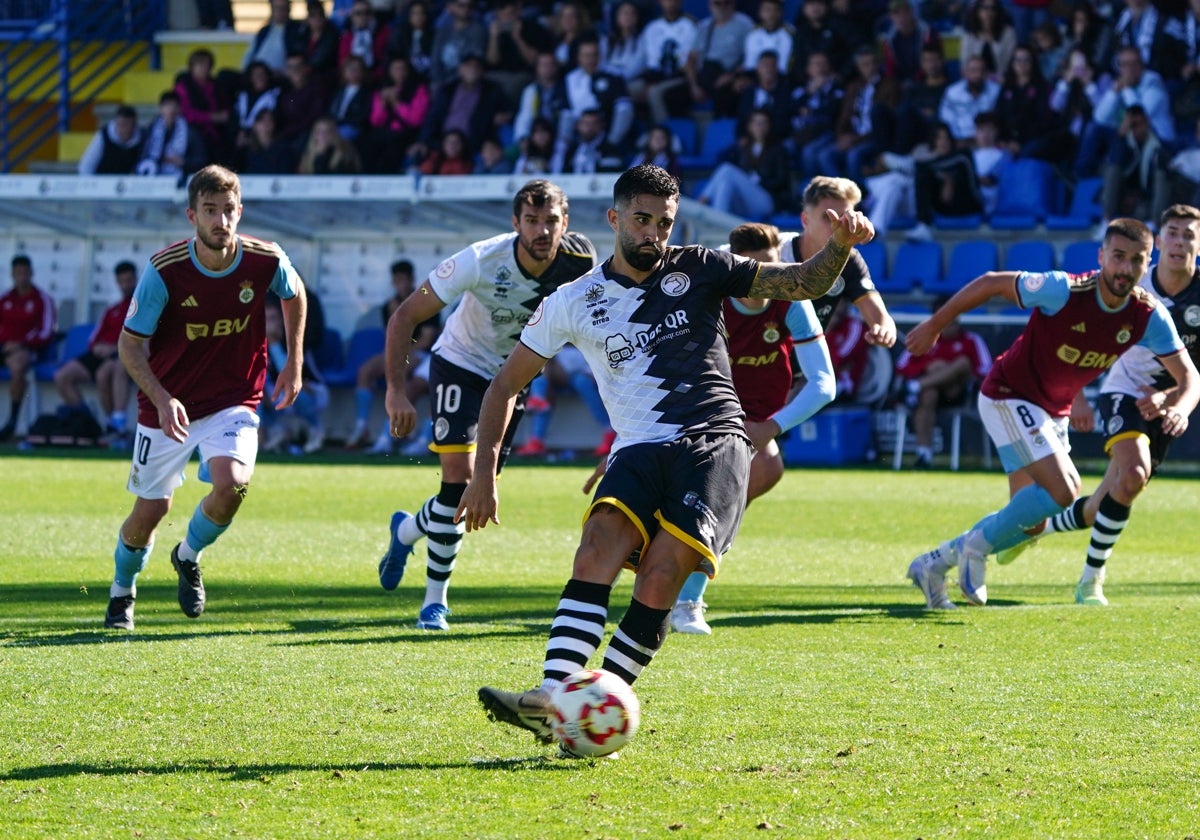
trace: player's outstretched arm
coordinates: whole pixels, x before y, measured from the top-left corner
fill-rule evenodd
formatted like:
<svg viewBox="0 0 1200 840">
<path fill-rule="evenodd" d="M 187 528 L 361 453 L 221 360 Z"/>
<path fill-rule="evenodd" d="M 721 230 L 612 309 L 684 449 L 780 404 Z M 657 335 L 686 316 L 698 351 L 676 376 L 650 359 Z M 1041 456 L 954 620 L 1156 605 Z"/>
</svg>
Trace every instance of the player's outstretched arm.
<svg viewBox="0 0 1200 840">
<path fill-rule="evenodd" d="M 123 330 L 118 340 L 118 355 L 130 377 L 156 408 L 161 430 L 171 439 L 181 443 L 186 439 L 189 420 L 186 410 L 181 402 L 173 397 L 163 386 L 150 367 L 146 339 L 131 334 Z"/>
<path fill-rule="evenodd" d="M 1200 375 L 1186 350 L 1172 355 L 1161 357 L 1160 361 L 1169 374 L 1175 379 L 1177 386 L 1170 392 L 1163 407 L 1162 428 L 1166 434 L 1177 437 L 1186 432 L 1190 413 L 1195 409 L 1200 396 Z"/>
<path fill-rule="evenodd" d="M 878 292 L 873 291 L 868 293 L 854 302 L 868 328 L 864 336 L 867 343 L 890 348 L 894 346 L 897 336 L 896 324 L 887 309 L 882 298 Z"/>
<path fill-rule="evenodd" d="M 510 421 L 517 395 L 542 369 L 547 360 L 519 342 L 485 392 L 481 405 L 476 446 L 476 459 L 472 477 L 463 495 L 455 515 L 455 522 L 463 522 L 467 532 L 484 528 L 489 521 L 498 524 L 498 493 L 496 487 L 496 467 L 504 434 Z"/>
<path fill-rule="evenodd" d="M 825 211 L 833 225 L 832 235 L 824 247 L 810 258 L 801 263 L 765 263 L 760 266 L 758 275 L 751 285 L 749 296 L 777 299 L 806 300 L 819 298 L 826 294 L 841 274 L 852 247 L 871 241 L 874 236 L 874 228 L 864 214 L 851 210 L 839 217 L 832 209 Z"/>
<path fill-rule="evenodd" d="M 287 357 L 283 368 L 277 377 L 271 397 L 276 409 L 285 409 L 293 404 L 302 387 L 303 362 L 304 358 L 303 339 L 307 313 L 307 294 L 303 283 L 297 285 L 297 292 L 292 298 L 281 301 L 287 351 Z"/>
<path fill-rule="evenodd" d="M 410 363 L 410 353 L 414 342 L 413 335 L 418 325 L 434 317 L 444 308 L 445 304 L 433 290 L 427 280 L 422 285 L 409 295 L 393 313 L 387 324 L 384 355 L 387 386 L 385 404 L 392 435 L 397 438 L 407 437 L 416 427 L 416 410 L 407 396 L 406 385 Z"/>
<path fill-rule="evenodd" d="M 1004 298 L 1014 303 L 1019 303 L 1015 282 L 1019 272 L 988 272 L 974 279 L 956 293 L 941 307 L 930 316 L 907 333 L 905 341 L 906 349 L 914 356 L 923 355 L 931 349 L 946 326 L 961 314 L 977 307 L 996 297 Z"/>
</svg>

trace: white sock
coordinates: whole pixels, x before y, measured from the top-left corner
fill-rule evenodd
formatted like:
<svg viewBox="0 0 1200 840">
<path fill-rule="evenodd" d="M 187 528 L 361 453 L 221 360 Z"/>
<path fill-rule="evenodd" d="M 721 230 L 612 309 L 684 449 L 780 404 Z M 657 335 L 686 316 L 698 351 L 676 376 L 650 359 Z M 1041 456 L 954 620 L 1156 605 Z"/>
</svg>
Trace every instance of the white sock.
<svg viewBox="0 0 1200 840">
<path fill-rule="evenodd" d="M 448 579 L 439 581 L 427 578 L 426 585 L 426 591 L 423 604 L 423 608 L 433 604 L 447 604 L 446 595 L 448 588 Z"/>
<path fill-rule="evenodd" d="M 417 524 L 417 516 L 409 516 L 403 520 L 397 529 L 397 536 L 400 541 L 408 545 L 412 545 L 424 535 Z"/>
<path fill-rule="evenodd" d="M 120 586 L 114 582 L 110 586 L 110 598 L 120 597 L 130 595 L 136 596 L 136 588 Z"/>
</svg>

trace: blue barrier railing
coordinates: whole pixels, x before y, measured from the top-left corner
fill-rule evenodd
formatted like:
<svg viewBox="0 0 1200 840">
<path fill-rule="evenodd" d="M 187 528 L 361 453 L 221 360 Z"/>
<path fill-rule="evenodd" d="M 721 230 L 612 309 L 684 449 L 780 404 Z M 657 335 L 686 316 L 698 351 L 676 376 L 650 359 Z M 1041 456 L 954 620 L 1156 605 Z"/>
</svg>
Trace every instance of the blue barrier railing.
<svg viewBox="0 0 1200 840">
<path fill-rule="evenodd" d="M 25 165 L 41 146 L 57 134 L 69 130 L 70 121 L 93 102 L 95 93 L 119 79 L 122 74 L 147 57 L 156 66 L 155 33 L 165 28 L 165 4 L 154 0 L 0 0 L 0 91 L 7 92 L 0 99 L 0 172 L 12 172 Z M 111 44 L 119 44 L 123 47 L 115 57 Z"/>
</svg>

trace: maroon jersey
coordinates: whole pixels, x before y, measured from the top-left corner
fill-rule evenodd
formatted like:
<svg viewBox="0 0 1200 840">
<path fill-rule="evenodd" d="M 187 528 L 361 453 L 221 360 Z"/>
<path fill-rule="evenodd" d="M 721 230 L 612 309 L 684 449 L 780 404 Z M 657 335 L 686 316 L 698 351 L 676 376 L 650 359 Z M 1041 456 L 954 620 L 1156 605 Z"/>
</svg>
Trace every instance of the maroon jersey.
<svg viewBox="0 0 1200 840">
<path fill-rule="evenodd" d="M 792 359 L 793 339 L 786 323 L 787 314 L 792 302 L 787 300 L 773 300 L 763 312 L 749 315 L 739 312 L 728 298 L 723 303 L 725 326 L 729 345 L 732 375 L 735 388 L 748 419 L 755 422 L 765 421 L 786 404 L 794 373 Z"/>
<path fill-rule="evenodd" d="M 1155 301 L 1141 288 L 1135 288 L 1124 307 L 1114 313 L 1104 310 L 1098 299 L 1098 273 L 1068 277 L 1069 291 L 1065 304 L 1052 315 L 1035 307 L 1025 329 L 1012 345 L 997 358 L 981 389 L 985 396 L 995 399 L 1021 399 L 1040 406 L 1053 416 L 1069 416 L 1072 399 L 1082 388 L 1105 372 L 1121 354 L 1142 340 L 1156 307 Z M 1026 274 L 1018 278 L 1018 291 L 1024 294 L 1021 284 Z"/>
<path fill-rule="evenodd" d="M 138 283 L 124 329 L 133 335 L 149 339 L 149 366 L 166 390 L 182 403 L 193 420 L 239 405 L 255 409 L 260 402 L 267 369 L 265 302 L 268 290 L 274 290 L 283 298 L 291 298 L 300 282 L 283 251 L 275 244 L 239 235 L 240 250 L 232 266 L 219 275 L 202 268 L 195 259 L 191 239 L 179 242 L 154 255 Z M 140 391 L 138 423 L 154 428 L 160 427 L 156 408 Z"/>
<path fill-rule="evenodd" d="M 88 344 L 89 350 L 97 344 L 105 344 L 116 345 L 121 334 L 132 297 L 128 297 L 109 307 L 105 310 L 90 337 Z"/>
<path fill-rule="evenodd" d="M 36 286 L 32 286 L 26 294 L 21 295 L 13 288 L 0 297 L 0 342 L 17 342 L 33 350 L 42 350 L 53 340 L 56 323 L 56 309 L 52 298 Z"/>
</svg>

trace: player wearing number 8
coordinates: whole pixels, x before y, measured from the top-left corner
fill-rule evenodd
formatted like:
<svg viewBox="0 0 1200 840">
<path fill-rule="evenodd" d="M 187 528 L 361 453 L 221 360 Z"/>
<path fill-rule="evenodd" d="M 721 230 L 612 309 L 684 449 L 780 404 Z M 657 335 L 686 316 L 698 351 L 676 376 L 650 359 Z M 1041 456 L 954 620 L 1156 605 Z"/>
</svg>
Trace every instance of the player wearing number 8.
<svg viewBox="0 0 1200 840">
<path fill-rule="evenodd" d="M 1109 224 L 1099 254 L 1099 270 L 1077 277 L 1060 272 L 988 272 L 969 283 L 907 336 L 906 348 L 917 357 L 931 350 L 942 329 L 955 317 L 998 296 L 1033 311 L 1023 333 L 996 361 L 981 387 L 979 412 L 1009 477 L 1011 499 L 1001 510 L 985 517 L 965 533 L 912 560 L 907 575 L 924 594 L 929 609 L 954 609 L 946 593 L 945 575 L 957 565 L 959 586 L 969 603 L 986 603 L 985 567 L 988 553 L 1005 551 L 1029 539 L 1029 530 L 1071 505 L 1080 491 L 1080 478 L 1070 458 L 1067 430 L 1072 401 L 1080 390 L 1112 366 L 1120 355 L 1138 345 L 1155 355 L 1179 386 L 1158 406 L 1165 434 L 1181 435 L 1200 394 L 1200 378 L 1165 307 L 1137 284 L 1147 269 L 1152 242 L 1151 231 L 1138 220 L 1124 218 Z"/>
</svg>

